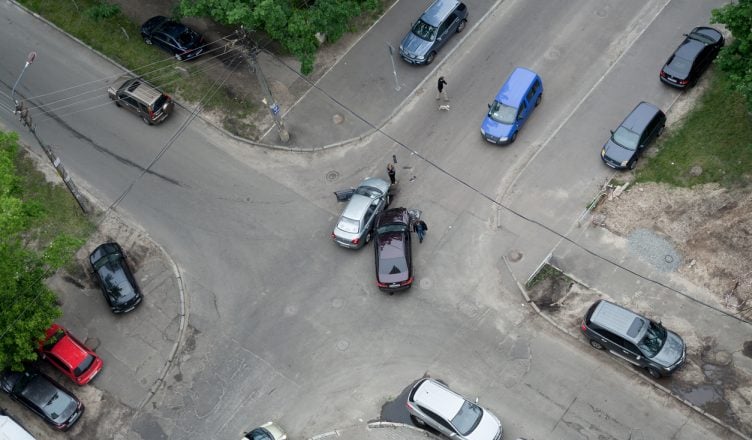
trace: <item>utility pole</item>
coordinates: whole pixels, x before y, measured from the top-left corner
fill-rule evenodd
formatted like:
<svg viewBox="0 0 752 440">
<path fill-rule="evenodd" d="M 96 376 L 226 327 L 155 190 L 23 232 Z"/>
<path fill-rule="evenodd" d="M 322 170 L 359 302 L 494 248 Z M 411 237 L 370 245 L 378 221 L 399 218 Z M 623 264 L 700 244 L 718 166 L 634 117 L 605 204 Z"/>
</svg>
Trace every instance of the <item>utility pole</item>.
<svg viewBox="0 0 752 440">
<path fill-rule="evenodd" d="M 84 213 L 88 215 L 89 211 L 87 202 L 84 196 L 80 192 L 60 160 L 55 154 L 50 145 L 45 144 L 38 135 L 35 129 L 31 115 L 25 102 L 20 102 L 15 99 L 15 90 L 23 75 L 26 69 L 34 60 L 36 56 L 36 52 L 32 52 L 28 55 L 26 63 L 21 73 L 15 83 L 12 90 L 11 98 L 14 102 L 15 108 L 15 113 L 19 114 L 21 123 L 28 128 L 39 144 L 62 179 Z"/>
<path fill-rule="evenodd" d="M 249 70 L 256 75 L 258 81 L 264 94 L 262 101 L 269 111 L 273 119 L 281 142 L 286 144 L 290 138 L 289 133 L 285 127 L 284 122 L 281 116 L 281 111 L 279 105 L 274 99 L 265 77 L 258 62 L 256 57 L 260 50 L 255 46 L 247 50 Z M 241 28 L 238 32 L 242 39 L 247 41 L 247 33 L 245 29 Z"/>
</svg>

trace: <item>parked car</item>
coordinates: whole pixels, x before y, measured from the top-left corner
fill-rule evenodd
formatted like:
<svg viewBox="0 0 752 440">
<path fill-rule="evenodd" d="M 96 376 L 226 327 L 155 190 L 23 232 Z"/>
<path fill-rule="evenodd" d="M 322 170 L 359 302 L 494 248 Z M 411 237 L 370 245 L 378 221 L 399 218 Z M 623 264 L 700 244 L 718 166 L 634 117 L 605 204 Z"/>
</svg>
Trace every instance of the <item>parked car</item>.
<svg viewBox="0 0 752 440">
<path fill-rule="evenodd" d="M 496 144 L 506 144 L 514 142 L 519 131 L 542 99 L 543 89 L 542 81 L 539 75 L 529 69 L 517 67 L 510 75 L 495 97 L 493 103 L 487 105 L 489 109 L 480 129 L 482 136 L 489 142 Z"/>
<path fill-rule="evenodd" d="M 339 245 L 347 248 L 358 249 L 371 240 L 373 226 L 376 216 L 386 208 L 390 202 L 389 183 L 380 178 L 366 178 L 354 190 L 331 235 L 332 239 Z"/>
<path fill-rule="evenodd" d="M 685 38 L 679 46 L 669 58 L 660 72 L 660 80 L 664 83 L 674 87 L 683 89 L 695 85 L 701 75 L 714 60 L 725 43 L 723 35 L 716 29 L 709 27 L 696 27 L 688 34 L 684 34 Z"/>
<path fill-rule="evenodd" d="M 413 64 L 431 64 L 440 48 L 448 41 L 451 36 L 462 31 L 466 26 L 468 14 L 467 6 L 462 2 L 455 0 L 436 0 L 426 9 L 417 22 L 413 23 L 411 29 L 403 39 L 399 47 L 401 57 L 407 62 Z"/>
<path fill-rule="evenodd" d="M 16 420 L 4 411 L 5 410 L 0 409 L 0 440 L 35 440 L 35 438 Z"/>
<path fill-rule="evenodd" d="M 664 328 L 660 322 L 656 322 L 618 305 L 604 300 L 599 300 L 588 309 L 581 326 L 582 331 L 592 347 L 601 350 L 607 350 L 613 354 L 639 367 L 645 368 L 652 377 L 658 378 L 672 374 L 684 363 L 686 356 L 686 347 L 682 338 L 673 332 Z"/>
<path fill-rule="evenodd" d="M 88 383 L 102 370 L 103 362 L 99 356 L 79 341 L 63 327 L 54 323 L 46 332 L 45 338 L 39 342 L 39 350 L 40 356 L 66 375 L 78 385 L 83 385 Z"/>
<path fill-rule="evenodd" d="M 113 242 L 100 245 L 90 254 L 89 259 L 104 296 L 111 308 L 113 313 L 124 313 L 134 310 L 141 302 L 143 297 L 139 288 L 126 261 L 126 257 L 119 244 Z"/>
<path fill-rule="evenodd" d="M 406 406 L 414 421 L 418 424 L 425 424 L 438 431 L 447 437 L 465 440 L 500 440 L 502 436 L 502 426 L 497 417 L 487 410 L 474 403 L 454 392 L 438 381 L 425 377 L 417 382 L 408 395 Z"/>
<path fill-rule="evenodd" d="M 252 430 L 244 435 L 241 440 L 287 440 L 287 435 L 284 430 L 274 423 L 272 422 L 268 422 Z"/>
<path fill-rule="evenodd" d="M 115 103 L 119 107 L 123 107 L 140 116 L 143 122 L 148 125 L 157 124 L 165 120 L 173 110 L 174 104 L 172 98 L 161 91 L 141 78 L 135 78 L 129 75 L 123 75 L 115 81 L 116 87 L 108 87 L 108 95 Z"/>
<path fill-rule="evenodd" d="M 611 130 L 611 136 L 602 148 L 601 157 L 604 163 L 610 167 L 617 169 L 634 169 L 640 154 L 664 131 L 666 119 L 664 112 L 652 104 L 645 102 L 640 102 L 615 130 Z"/>
<path fill-rule="evenodd" d="M 52 379 L 42 373 L 34 371 L 18 372 L 5 371 L 0 376 L 0 387 L 12 398 L 25 406 L 34 412 L 56 429 L 66 431 L 80 418 L 84 411 L 84 405 L 72 394 Z"/>
<path fill-rule="evenodd" d="M 141 27 L 141 34 L 145 43 L 149 45 L 153 44 L 173 55 L 176 59 L 180 61 L 193 59 L 198 56 L 204 51 L 205 43 L 204 38 L 199 34 L 184 24 L 171 20 L 163 16 L 155 16 L 146 21 Z"/>
<path fill-rule="evenodd" d="M 410 219 L 406 208 L 394 208 L 383 211 L 376 220 L 374 245 L 377 286 L 383 291 L 391 292 L 409 289 L 413 282 L 410 224 Z"/>
</svg>

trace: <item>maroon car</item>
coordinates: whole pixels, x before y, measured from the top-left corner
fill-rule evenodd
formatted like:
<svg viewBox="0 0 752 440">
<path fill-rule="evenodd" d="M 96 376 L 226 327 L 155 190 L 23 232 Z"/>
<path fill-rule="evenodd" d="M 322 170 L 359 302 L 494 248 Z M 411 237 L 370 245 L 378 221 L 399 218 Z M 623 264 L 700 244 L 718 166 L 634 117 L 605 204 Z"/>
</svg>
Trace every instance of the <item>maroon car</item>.
<svg viewBox="0 0 752 440">
<path fill-rule="evenodd" d="M 411 246 L 410 221 L 407 209 L 403 208 L 393 208 L 382 212 L 377 220 L 375 227 L 374 242 L 375 259 L 377 286 L 383 291 L 391 292 L 409 289 L 413 281 Z"/>
</svg>

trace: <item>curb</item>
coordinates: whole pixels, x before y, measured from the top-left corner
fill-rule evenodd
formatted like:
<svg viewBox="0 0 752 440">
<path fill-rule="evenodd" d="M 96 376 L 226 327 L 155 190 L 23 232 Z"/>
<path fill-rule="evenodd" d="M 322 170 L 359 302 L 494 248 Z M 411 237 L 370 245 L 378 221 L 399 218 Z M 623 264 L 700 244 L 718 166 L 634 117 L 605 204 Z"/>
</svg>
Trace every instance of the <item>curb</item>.
<svg viewBox="0 0 752 440">
<path fill-rule="evenodd" d="M 618 362 L 613 365 L 619 365 L 625 370 L 640 378 L 643 382 L 648 384 L 668 395 L 726 430 L 745 440 L 752 440 L 751 438 L 735 428 L 722 421 L 718 418 L 680 396 L 675 394 L 667 388 L 653 380 L 649 379 L 644 375 L 640 374 L 635 374 L 631 368 L 620 362 Z M 583 343 L 577 334 L 571 332 L 556 322 L 546 314 L 541 311 L 536 304 L 532 301 L 523 285 L 519 283 L 511 268 L 510 264 L 505 255 L 502 258 L 508 271 L 521 293 L 526 302 L 534 309 L 537 314 L 556 328 L 563 333 L 571 336 L 579 342 Z M 579 283 L 576 277 L 560 270 L 562 274 Z M 580 283 L 584 286 L 589 288 L 586 284 Z M 559 268 L 552 265 L 558 270 Z"/>
<path fill-rule="evenodd" d="M 431 439 L 439 440 L 440 438 L 427 431 L 407 424 L 393 422 L 378 421 L 374 422 L 370 422 L 366 423 L 366 429 L 385 429 L 389 428 L 394 430 L 401 429 L 407 429 L 425 437 Z M 308 440 L 319 440 L 342 437 L 342 432 L 358 428 L 361 425 L 354 425 L 349 427 L 335 430 L 309 437 Z"/>
</svg>

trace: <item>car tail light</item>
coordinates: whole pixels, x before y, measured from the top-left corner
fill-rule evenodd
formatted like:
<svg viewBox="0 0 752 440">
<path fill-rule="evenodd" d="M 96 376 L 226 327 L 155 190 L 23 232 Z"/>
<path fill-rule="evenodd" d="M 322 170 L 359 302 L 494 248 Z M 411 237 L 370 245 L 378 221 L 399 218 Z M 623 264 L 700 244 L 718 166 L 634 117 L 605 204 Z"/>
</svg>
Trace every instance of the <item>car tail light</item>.
<svg viewBox="0 0 752 440">
<path fill-rule="evenodd" d="M 403 285 L 411 285 L 413 282 L 414 279 L 415 278 L 411 277 L 403 283 L 405 284 Z"/>
<path fill-rule="evenodd" d="M 584 321 L 583 321 L 581 325 L 581 329 L 583 332 L 587 330 L 587 327 Z"/>
<path fill-rule="evenodd" d="M 360 240 L 360 238 L 355 238 L 353 239 L 352 240 L 352 244 L 356 245 L 359 244 Z"/>
<path fill-rule="evenodd" d="M 408 400 L 406 403 L 406 407 L 410 409 L 414 409 L 410 402 Z"/>
<path fill-rule="evenodd" d="M 666 73 L 662 70 L 660 72 L 660 76 L 664 78 L 668 77 L 667 76 Z"/>
<path fill-rule="evenodd" d="M 336 239 L 335 233 L 333 231 L 331 234 L 331 238 L 334 239 Z"/>
<path fill-rule="evenodd" d="M 387 286 L 387 284 L 386 283 L 382 283 L 377 281 L 377 286 L 382 288 L 386 288 Z"/>
<path fill-rule="evenodd" d="M 687 79 L 683 80 L 679 80 L 678 83 L 681 85 L 685 85 L 689 83 L 689 80 Z"/>
<path fill-rule="evenodd" d="M 152 119 L 154 118 L 154 113 L 152 109 L 150 107 L 149 112 L 149 118 Z"/>
</svg>

